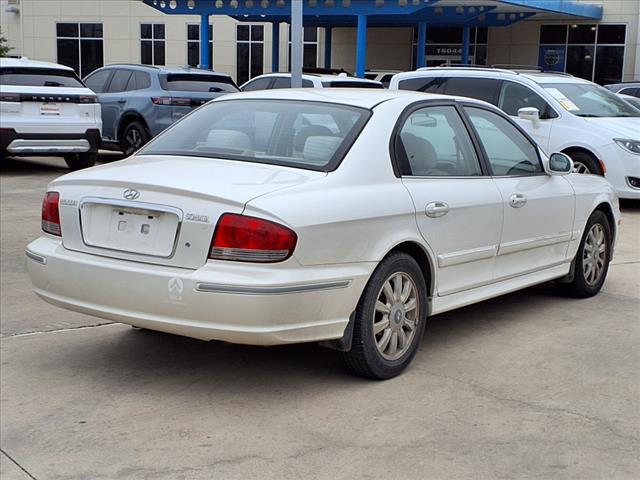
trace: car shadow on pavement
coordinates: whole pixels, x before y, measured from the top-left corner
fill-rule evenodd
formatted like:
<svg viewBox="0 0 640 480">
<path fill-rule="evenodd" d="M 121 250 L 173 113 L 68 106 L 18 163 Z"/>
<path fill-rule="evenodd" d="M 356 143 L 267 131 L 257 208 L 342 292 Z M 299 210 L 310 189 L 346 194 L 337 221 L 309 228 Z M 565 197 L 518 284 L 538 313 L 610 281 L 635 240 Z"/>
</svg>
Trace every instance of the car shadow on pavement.
<svg viewBox="0 0 640 480">
<path fill-rule="evenodd" d="M 6 157 L 0 164 L 0 174 L 5 175 L 27 175 L 39 173 L 57 173 L 62 174 L 70 172 L 62 158 L 47 157 L 46 159 L 32 158 L 24 158 Z"/>
</svg>

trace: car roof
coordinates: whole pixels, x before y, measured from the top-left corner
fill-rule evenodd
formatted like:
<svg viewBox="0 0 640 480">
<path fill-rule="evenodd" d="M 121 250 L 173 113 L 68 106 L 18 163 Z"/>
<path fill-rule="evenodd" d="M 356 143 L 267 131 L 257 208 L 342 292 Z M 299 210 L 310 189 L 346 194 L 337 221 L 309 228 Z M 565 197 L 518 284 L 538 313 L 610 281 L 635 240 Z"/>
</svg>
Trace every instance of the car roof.
<svg viewBox="0 0 640 480">
<path fill-rule="evenodd" d="M 54 69 L 70 71 L 74 70 L 72 68 L 67 66 L 49 62 L 37 61 L 31 60 L 25 57 L 17 58 L 4 57 L 0 59 L 0 67 L 24 67 L 33 68 Z"/>
<path fill-rule="evenodd" d="M 105 65 L 100 69 L 115 68 L 128 68 L 151 71 L 159 73 L 168 74 L 178 73 L 182 74 L 186 73 L 195 74 L 206 74 L 230 77 L 228 74 L 204 69 L 188 67 L 175 67 L 157 66 L 137 64 L 113 64 Z"/>
<path fill-rule="evenodd" d="M 490 105 L 482 101 L 468 98 L 409 91 L 405 90 L 395 91 L 383 89 L 358 88 L 322 89 L 312 89 L 308 88 L 292 89 L 282 89 L 260 90 L 247 92 L 228 94 L 215 101 L 225 101 L 235 99 L 254 99 L 267 100 L 271 99 L 301 101 L 312 101 L 332 103 L 371 109 L 383 102 L 395 100 L 408 104 L 423 100 L 457 100 L 485 105 Z"/>
<path fill-rule="evenodd" d="M 351 76 L 339 74 L 340 75 L 308 73 L 303 73 L 301 78 L 308 80 L 318 79 L 336 82 L 344 81 L 345 82 L 353 82 L 374 83 L 378 84 L 379 82 L 372 80 Z M 270 77 L 284 77 L 288 78 L 291 77 L 291 73 L 287 72 L 274 72 L 268 73 L 252 78 L 249 82 L 257 78 Z"/>
<path fill-rule="evenodd" d="M 489 77 L 504 78 L 510 76 L 514 78 L 525 78 L 538 84 L 553 83 L 583 83 L 588 84 L 593 82 L 561 72 L 541 72 L 530 70 L 512 70 L 503 68 L 483 67 L 430 67 L 428 68 L 423 68 L 413 71 L 400 73 L 394 76 L 398 81 L 409 78 L 436 77 L 454 74 L 457 75 L 471 77 Z"/>
</svg>

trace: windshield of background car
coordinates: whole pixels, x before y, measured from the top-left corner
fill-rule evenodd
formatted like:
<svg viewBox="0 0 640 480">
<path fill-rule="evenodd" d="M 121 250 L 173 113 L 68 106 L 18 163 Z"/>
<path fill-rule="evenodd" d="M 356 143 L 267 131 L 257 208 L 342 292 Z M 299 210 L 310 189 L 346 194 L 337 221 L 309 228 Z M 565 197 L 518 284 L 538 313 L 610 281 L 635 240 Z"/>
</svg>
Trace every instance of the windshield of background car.
<svg viewBox="0 0 640 480">
<path fill-rule="evenodd" d="M 160 77 L 160 82 L 161 86 L 164 90 L 179 91 L 206 92 L 238 92 L 239 90 L 230 77 L 218 75 L 194 74 L 170 74 Z"/>
<path fill-rule="evenodd" d="M 73 71 L 55 69 L 41 68 L 13 67 L 0 68 L 0 85 L 28 86 L 65 87 L 85 88 L 85 86 Z"/>
<path fill-rule="evenodd" d="M 566 110 L 575 115 L 581 117 L 594 118 L 617 117 L 640 117 L 640 113 L 613 93 L 606 89 L 597 85 L 582 83 L 560 83 L 556 84 L 544 84 L 543 86 L 547 92 L 557 100 Z"/>
<path fill-rule="evenodd" d="M 335 88 L 367 88 L 380 89 L 384 88 L 381 83 L 368 82 L 350 81 L 323 81 L 322 84 L 324 87 Z"/>
<path fill-rule="evenodd" d="M 328 103 L 288 100 L 234 99 L 213 102 L 195 111 L 171 127 L 140 151 L 138 155 L 169 155 L 206 157 L 289 166 L 320 171 L 330 171 L 335 170 L 371 115 L 369 110 L 361 108 Z"/>
</svg>

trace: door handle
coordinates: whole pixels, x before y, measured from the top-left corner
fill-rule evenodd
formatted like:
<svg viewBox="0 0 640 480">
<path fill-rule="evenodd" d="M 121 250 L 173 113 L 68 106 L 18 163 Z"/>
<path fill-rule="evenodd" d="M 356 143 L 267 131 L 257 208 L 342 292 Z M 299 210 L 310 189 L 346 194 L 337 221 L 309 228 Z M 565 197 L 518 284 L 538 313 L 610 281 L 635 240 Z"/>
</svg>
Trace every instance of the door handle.
<svg viewBox="0 0 640 480">
<path fill-rule="evenodd" d="M 436 201 L 437 202 L 432 202 L 427 205 L 425 209 L 425 213 L 428 217 L 435 218 L 441 217 L 445 215 L 449 212 L 449 205 L 444 202 Z"/>
<path fill-rule="evenodd" d="M 519 208 L 523 207 L 527 203 L 527 199 L 524 195 L 517 193 L 519 194 L 514 194 L 510 197 L 509 201 L 509 205 L 513 208 Z"/>
<path fill-rule="evenodd" d="M 122 104 L 126 103 L 126 99 L 122 98 L 118 100 L 118 103 Z"/>
</svg>

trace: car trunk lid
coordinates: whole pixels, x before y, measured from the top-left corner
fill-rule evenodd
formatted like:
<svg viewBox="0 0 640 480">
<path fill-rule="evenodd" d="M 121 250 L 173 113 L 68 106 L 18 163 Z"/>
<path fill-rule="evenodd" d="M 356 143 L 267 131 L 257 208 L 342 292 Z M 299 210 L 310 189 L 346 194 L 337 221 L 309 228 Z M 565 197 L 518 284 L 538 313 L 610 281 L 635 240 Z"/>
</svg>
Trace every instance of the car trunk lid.
<svg viewBox="0 0 640 480">
<path fill-rule="evenodd" d="M 53 182 L 49 189 L 60 192 L 60 213 L 64 247 L 72 250 L 126 260 L 193 269 L 198 268 L 206 263 L 215 226 L 222 213 L 242 213 L 247 202 L 262 195 L 324 177 L 325 173 L 276 166 L 209 158 L 154 156 L 140 156 L 132 159 L 71 174 Z"/>
</svg>

